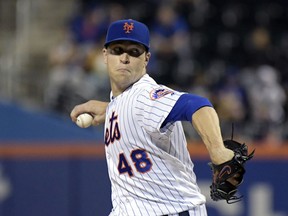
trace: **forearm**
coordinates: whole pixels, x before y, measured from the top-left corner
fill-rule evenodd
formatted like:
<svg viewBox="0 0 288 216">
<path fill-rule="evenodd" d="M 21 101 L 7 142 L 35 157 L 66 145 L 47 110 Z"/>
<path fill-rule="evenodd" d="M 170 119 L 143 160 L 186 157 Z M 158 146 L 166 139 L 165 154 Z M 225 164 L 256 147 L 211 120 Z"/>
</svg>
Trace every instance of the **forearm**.
<svg viewBox="0 0 288 216">
<path fill-rule="evenodd" d="M 205 144 L 210 156 L 211 160 L 214 164 L 219 164 L 227 161 L 231 159 L 234 155 L 233 151 L 232 151 L 228 149 L 224 146 L 220 128 L 219 119 L 217 114 L 213 107 L 203 107 L 195 112 L 192 116 L 192 122 L 193 126 Z"/>
</svg>

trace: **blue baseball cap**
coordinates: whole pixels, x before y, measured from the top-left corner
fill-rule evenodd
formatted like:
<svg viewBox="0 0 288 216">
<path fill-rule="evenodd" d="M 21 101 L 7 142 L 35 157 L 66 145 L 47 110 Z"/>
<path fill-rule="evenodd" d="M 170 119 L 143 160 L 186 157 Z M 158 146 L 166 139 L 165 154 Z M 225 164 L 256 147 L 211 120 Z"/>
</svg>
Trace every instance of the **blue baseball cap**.
<svg viewBox="0 0 288 216">
<path fill-rule="evenodd" d="M 147 50 L 148 51 L 149 51 L 150 45 L 150 40 L 149 31 L 148 27 L 144 24 L 140 22 L 130 19 L 126 19 L 128 20 L 119 20 L 112 23 L 110 25 L 107 32 L 106 39 L 104 46 L 107 47 L 111 42 L 118 41 L 131 41 L 139 43 L 145 46 Z"/>
</svg>

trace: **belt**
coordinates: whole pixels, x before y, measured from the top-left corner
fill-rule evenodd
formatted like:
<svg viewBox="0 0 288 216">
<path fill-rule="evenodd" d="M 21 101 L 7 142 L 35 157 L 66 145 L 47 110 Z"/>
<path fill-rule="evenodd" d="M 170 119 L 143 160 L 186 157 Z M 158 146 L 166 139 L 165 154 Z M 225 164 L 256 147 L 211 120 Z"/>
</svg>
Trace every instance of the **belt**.
<svg viewBox="0 0 288 216">
<path fill-rule="evenodd" d="M 189 211 L 184 211 L 179 213 L 178 212 L 178 216 L 189 216 Z M 169 216 L 167 215 L 162 215 L 165 216 Z"/>
</svg>

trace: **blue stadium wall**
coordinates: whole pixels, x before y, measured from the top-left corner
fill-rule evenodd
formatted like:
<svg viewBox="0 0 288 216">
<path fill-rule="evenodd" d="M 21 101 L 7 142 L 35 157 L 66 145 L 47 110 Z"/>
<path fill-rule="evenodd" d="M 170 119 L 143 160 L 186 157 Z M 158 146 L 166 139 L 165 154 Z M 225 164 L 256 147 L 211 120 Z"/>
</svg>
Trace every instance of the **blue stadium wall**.
<svg viewBox="0 0 288 216">
<path fill-rule="evenodd" d="M 65 118 L 52 114 L 32 112 L 11 104 L 0 103 L 0 216 L 105 216 L 109 214 L 111 208 L 110 193 L 110 184 L 108 176 L 102 141 L 102 128 L 80 129 L 70 122 L 69 117 Z M 240 188 L 240 194 L 244 196 L 241 202 L 229 205 L 224 202 L 213 202 L 209 197 L 209 187 L 211 180 L 211 171 L 207 165 L 208 158 L 202 145 L 190 145 L 189 149 L 195 165 L 195 169 L 200 187 L 207 198 L 208 215 L 217 216 L 288 216 L 288 185 L 288 155 L 287 146 L 267 149 L 263 146 L 257 146 L 255 158 L 247 166 L 247 174 L 244 182 Z"/>
</svg>

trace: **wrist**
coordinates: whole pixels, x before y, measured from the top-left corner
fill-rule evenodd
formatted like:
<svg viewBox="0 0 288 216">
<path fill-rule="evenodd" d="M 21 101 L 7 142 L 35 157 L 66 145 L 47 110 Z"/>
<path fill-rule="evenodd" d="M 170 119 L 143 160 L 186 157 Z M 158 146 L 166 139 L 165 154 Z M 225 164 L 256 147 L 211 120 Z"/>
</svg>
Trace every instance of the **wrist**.
<svg viewBox="0 0 288 216">
<path fill-rule="evenodd" d="M 210 153 L 210 156 L 212 163 L 217 165 L 221 164 L 230 160 L 234 157 L 234 152 L 231 150 L 224 147 L 220 149 L 217 149 L 217 151 L 213 151 L 213 153 Z"/>
</svg>

